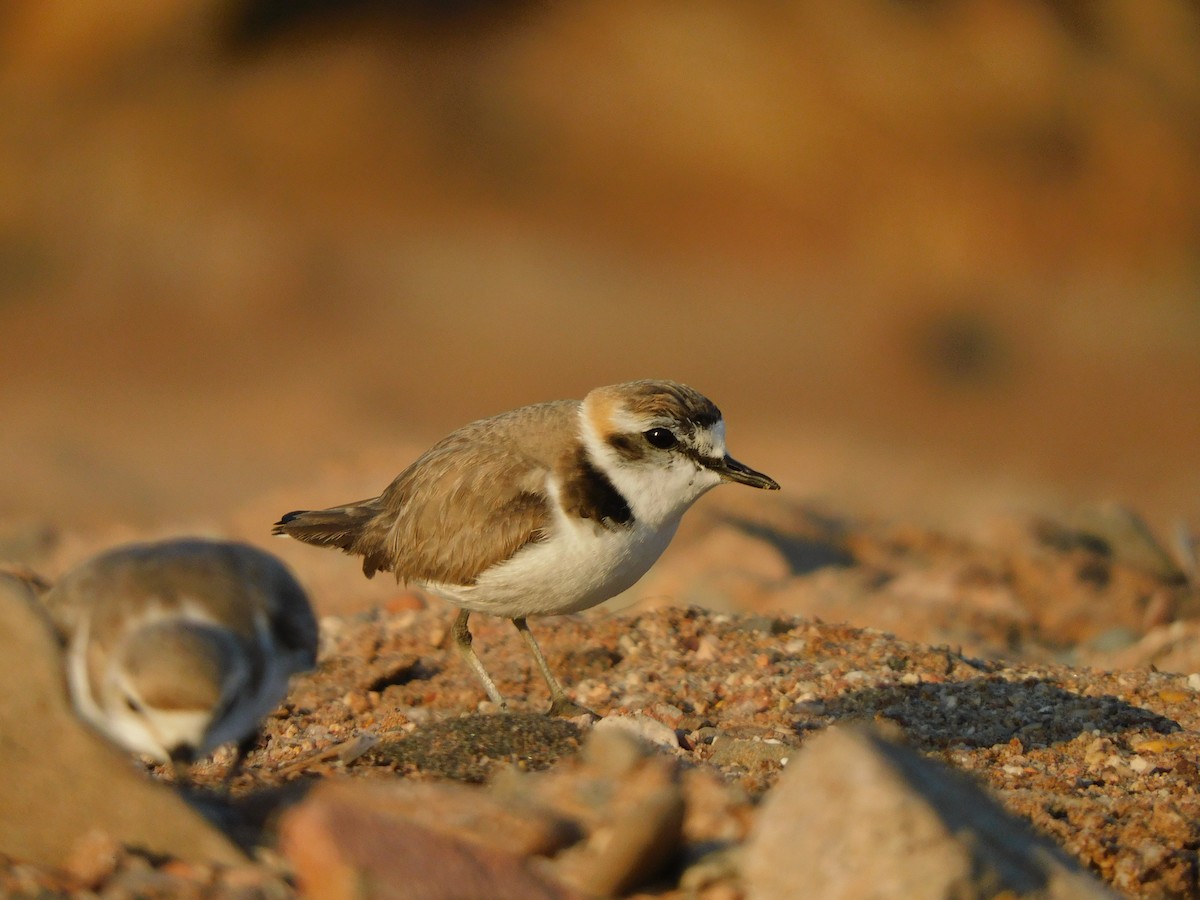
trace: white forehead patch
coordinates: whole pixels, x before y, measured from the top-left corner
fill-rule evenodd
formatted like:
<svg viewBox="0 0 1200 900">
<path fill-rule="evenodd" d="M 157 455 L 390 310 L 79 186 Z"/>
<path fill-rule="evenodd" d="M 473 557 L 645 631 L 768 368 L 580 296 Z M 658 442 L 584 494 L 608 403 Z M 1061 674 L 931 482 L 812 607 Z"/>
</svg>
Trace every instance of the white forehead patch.
<svg viewBox="0 0 1200 900">
<path fill-rule="evenodd" d="M 719 419 L 712 425 L 706 428 L 696 428 L 694 439 L 694 446 L 698 452 L 705 456 L 718 458 L 722 458 L 726 455 L 725 428 L 724 421 Z"/>
</svg>

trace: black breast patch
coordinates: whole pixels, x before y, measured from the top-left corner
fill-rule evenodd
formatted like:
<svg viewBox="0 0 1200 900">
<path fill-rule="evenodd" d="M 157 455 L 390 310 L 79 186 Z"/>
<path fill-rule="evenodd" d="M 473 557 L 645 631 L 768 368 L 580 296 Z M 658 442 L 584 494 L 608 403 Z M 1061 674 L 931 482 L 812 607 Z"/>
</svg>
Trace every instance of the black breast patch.
<svg viewBox="0 0 1200 900">
<path fill-rule="evenodd" d="M 562 483 L 562 500 L 567 514 L 594 521 L 606 528 L 628 527 L 633 523 L 633 514 L 626 500 L 606 475 L 592 464 L 581 446 Z"/>
</svg>

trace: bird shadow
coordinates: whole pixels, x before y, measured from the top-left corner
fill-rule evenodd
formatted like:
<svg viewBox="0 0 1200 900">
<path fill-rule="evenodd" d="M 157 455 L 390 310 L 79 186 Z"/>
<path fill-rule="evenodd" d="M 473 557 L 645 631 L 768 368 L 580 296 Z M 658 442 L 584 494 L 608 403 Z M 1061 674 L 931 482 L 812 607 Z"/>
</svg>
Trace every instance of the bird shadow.
<svg viewBox="0 0 1200 900">
<path fill-rule="evenodd" d="M 807 509 L 799 511 L 800 519 L 787 531 L 766 523 L 731 514 L 720 515 L 721 522 L 769 545 L 779 552 L 786 562 L 791 576 L 805 575 L 824 568 L 848 568 L 857 564 L 858 560 L 847 548 L 845 541 L 849 529 L 845 520 Z"/>
<path fill-rule="evenodd" d="M 1110 695 L 1088 696 L 1069 691 L 1052 682 L 1034 678 L 1015 681 L 986 676 L 959 682 L 873 687 L 821 702 L 800 705 L 801 716 L 791 724 L 798 735 L 841 720 L 886 719 L 901 727 L 912 744 L 926 750 L 992 747 L 1018 739 L 1026 750 L 1063 744 L 1082 734 L 1113 735 L 1142 729 L 1168 734 L 1182 729 L 1176 721 Z"/>
<path fill-rule="evenodd" d="M 440 665 L 427 658 L 420 658 L 413 660 L 407 660 L 390 667 L 366 685 L 367 690 L 382 693 L 389 687 L 406 685 L 415 681 L 426 681 L 435 677 L 443 670 Z"/>
<path fill-rule="evenodd" d="M 183 800 L 212 825 L 221 831 L 248 856 L 253 857 L 259 847 L 271 845 L 277 833 L 279 819 L 285 811 L 301 802 L 322 779 L 319 775 L 306 773 L 293 780 L 279 785 L 256 786 L 239 795 L 230 795 L 216 789 L 206 788 L 181 790 L 180 794 Z"/>
</svg>

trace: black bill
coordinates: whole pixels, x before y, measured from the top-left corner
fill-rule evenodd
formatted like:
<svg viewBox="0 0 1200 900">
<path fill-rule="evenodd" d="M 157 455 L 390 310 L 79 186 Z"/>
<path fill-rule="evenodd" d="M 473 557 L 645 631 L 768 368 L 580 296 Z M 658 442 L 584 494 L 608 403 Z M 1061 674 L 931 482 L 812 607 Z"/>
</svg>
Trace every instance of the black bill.
<svg viewBox="0 0 1200 900">
<path fill-rule="evenodd" d="M 780 485 L 772 478 L 745 465 L 727 455 L 723 459 L 706 461 L 706 466 L 718 474 L 726 481 L 734 482 L 765 490 L 780 490 Z"/>
</svg>

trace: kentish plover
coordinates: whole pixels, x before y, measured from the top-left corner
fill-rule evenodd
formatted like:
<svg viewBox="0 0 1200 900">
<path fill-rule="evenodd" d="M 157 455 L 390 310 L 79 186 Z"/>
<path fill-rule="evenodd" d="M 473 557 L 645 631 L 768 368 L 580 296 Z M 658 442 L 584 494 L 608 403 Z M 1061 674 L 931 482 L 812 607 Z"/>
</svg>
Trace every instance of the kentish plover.
<svg viewBox="0 0 1200 900">
<path fill-rule="evenodd" d="M 780 487 L 773 479 L 734 460 L 726 452 L 723 416 L 713 403 L 692 388 L 667 380 L 644 380 L 593 389 L 583 401 L 566 400 L 531 405 L 469 424 L 443 438 L 397 477 L 378 497 L 329 509 L 290 512 L 274 525 L 274 533 L 361 556 L 367 577 L 379 570 L 440 596 L 460 608 L 452 630 L 456 644 L 495 704 L 504 706 L 501 695 L 472 648 L 467 619 L 472 611 L 510 618 L 526 642 L 552 694 L 551 713 L 581 713 L 556 681 L 526 623 L 527 616 L 571 613 L 593 607 L 635 584 L 665 549 L 686 510 L 704 493 L 726 480 L 773 491 Z"/>
<path fill-rule="evenodd" d="M 317 624 L 305 592 L 284 565 L 274 557 L 249 545 L 194 539 L 130 545 L 111 550 L 70 571 L 42 597 L 65 646 L 67 679 L 73 703 L 80 716 L 123 747 L 175 766 L 178 775 L 197 758 L 232 740 L 238 751 L 228 777 L 232 777 L 259 734 L 261 720 L 283 700 L 290 676 L 316 664 Z"/>
</svg>

